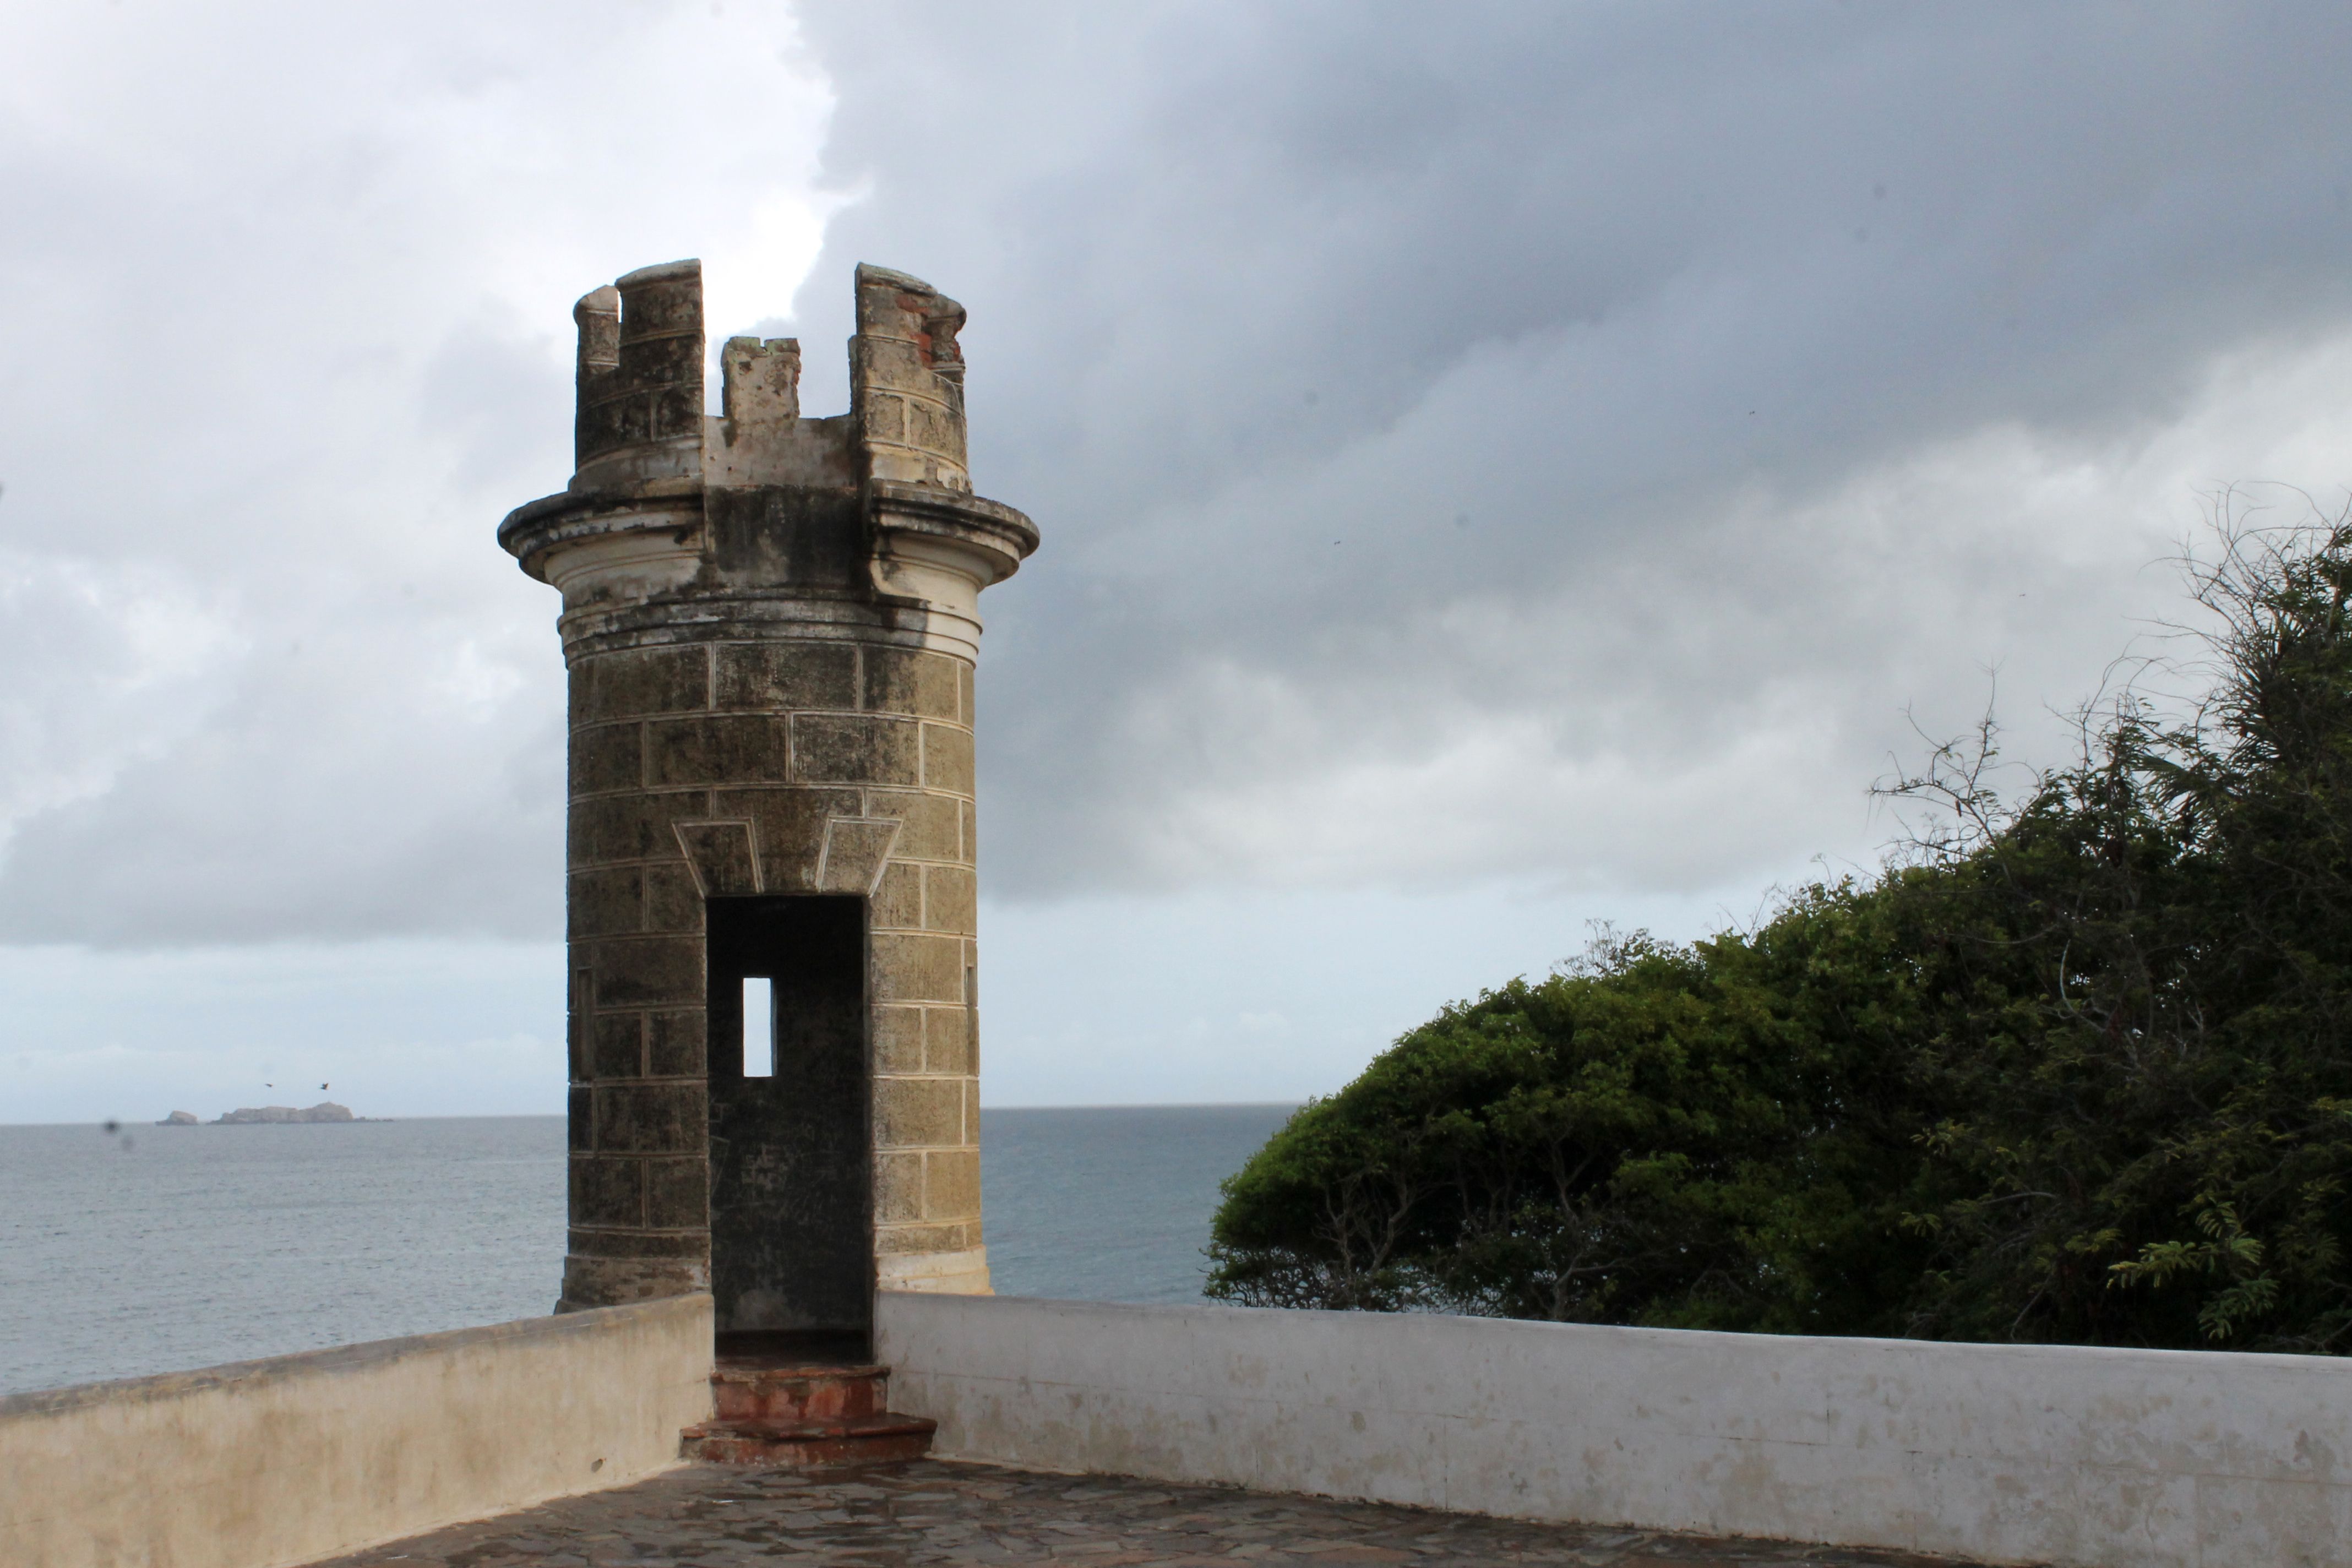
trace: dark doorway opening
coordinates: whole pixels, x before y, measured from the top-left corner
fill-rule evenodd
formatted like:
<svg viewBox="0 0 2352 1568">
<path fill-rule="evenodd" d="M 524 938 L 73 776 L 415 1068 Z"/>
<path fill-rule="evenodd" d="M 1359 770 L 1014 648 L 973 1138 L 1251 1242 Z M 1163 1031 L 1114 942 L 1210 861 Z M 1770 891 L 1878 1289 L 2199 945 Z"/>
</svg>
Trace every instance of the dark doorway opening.
<svg viewBox="0 0 2352 1568">
<path fill-rule="evenodd" d="M 721 1351 L 753 1341 L 824 1340 L 852 1350 L 870 1341 L 873 1285 L 866 900 L 853 895 L 711 899 L 707 905 L 711 1279 Z"/>
</svg>

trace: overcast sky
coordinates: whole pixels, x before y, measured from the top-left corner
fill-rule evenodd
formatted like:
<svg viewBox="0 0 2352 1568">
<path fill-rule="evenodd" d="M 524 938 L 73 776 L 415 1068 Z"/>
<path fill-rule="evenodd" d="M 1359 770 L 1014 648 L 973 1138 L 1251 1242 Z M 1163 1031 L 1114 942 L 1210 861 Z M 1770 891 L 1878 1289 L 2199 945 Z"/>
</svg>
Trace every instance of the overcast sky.
<svg viewBox="0 0 2352 1568">
<path fill-rule="evenodd" d="M 1595 919 L 1684 938 L 1753 917 L 1775 887 L 1874 864 L 1895 828 L 1868 786 L 1997 700 L 2021 761 L 2062 760 L 2067 709 L 2179 602 L 2173 556 L 2226 484 L 2290 517 L 2352 484 L 2352 38 L 2342 5 L 1071 4 L 148 4 L 12 8 L 0 44 L 0 1121 L 205 1114 L 324 1082 L 365 1114 L 559 1110 L 562 679 L 552 600 L 495 546 L 499 517 L 568 477 L 572 300 L 635 265 L 703 257 L 714 331 L 801 334 L 812 413 L 842 407 L 853 263 L 911 270 L 966 302 L 975 485 L 1035 517 L 1045 547 L 991 594 L 981 689 L 985 1095 L 994 1104 L 1294 1099 L 1328 1090 L 1441 1003 L 1571 955 Z"/>
</svg>

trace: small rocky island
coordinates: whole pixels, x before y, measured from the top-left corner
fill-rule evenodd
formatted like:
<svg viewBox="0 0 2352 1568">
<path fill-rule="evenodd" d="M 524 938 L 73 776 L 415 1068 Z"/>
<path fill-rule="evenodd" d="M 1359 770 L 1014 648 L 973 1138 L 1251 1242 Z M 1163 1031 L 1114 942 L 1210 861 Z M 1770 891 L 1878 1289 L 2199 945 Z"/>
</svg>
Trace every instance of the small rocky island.
<svg viewBox="0 0 2352 1568">
<path fill-rule="evenodd" d="M 231 1110 L 215 1120 L 212 1125 L 351 1123 L 390 1120 L 356 1117 L 349 1108 L 333 1102 L 323 1102 L 305 1109 L 279 1106 Z M 162 1126 L 190 1126 L 201 1124 L 194 1113 L 175 1110 L 155 1125 Z"/>
<path fill-rule="evenodd" d="M 215 1124 L 351 1122 L 358 1120 L 347 1107 L 331 1102 L 322 1102 L 305 1110 L 278 1106 L 242 1108 L 224 1113 Z"/>
</svg>

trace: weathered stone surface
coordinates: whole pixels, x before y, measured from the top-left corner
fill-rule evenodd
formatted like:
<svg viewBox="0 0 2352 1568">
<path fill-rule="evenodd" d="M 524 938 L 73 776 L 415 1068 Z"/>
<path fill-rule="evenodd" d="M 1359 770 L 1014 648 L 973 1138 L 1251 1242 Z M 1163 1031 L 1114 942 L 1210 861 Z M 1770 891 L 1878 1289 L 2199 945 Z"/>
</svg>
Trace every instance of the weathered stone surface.
<svg viewBox="0 0 2352 1568">
<path fill-rule="evenodd" d="M 597 1086 L 593 1090 L 595 1150 L 600 1152 L 679 1152 L 699 1150 L 704 1144 L 707 1116 L 702 1097 L 691 1084 L 658 1081 Z"/>
<path fill-rule="evenodd" d="M 712 857 L 715 862 L 707 871 L 703 867 L 665 863 L 644 866 L 645 899 L 643 927 L 649 933 L 700 934 L 704 924 L 704 885 L 706 877 L 720 879 L 722 886 L 714 891 L 755 891 L 751 883 L 753 863 L 748 850 L 748 833 L 738 826 L 735 836 L 743 845 L 733 858 Z"/>
<path fill-rule="evenodd" d="M 925 1057 L 926 1072 L 967 1075 L 978 1070 L 971 1043 L 973 1031 L 971 1009 L 958 1007 L 933 1007 L 926 1010 L 927 1039 Z"/>
<path fill-rule="evenodd" d="M 696 897 L 748 896 L 762 889 L 762 879 L 757 858 L 755 824 L 748 818 L 678 822 L 673 826 L 691 868 Z M 698 918 L 681 929 L 701 929 Z M 655 930 L 672 929 L 667 924 L 656 924 Z"/>
<path fill-rule="evenodd" d="M 683 261 L 641 269 L 581 300 L 574 476 L 566 489 L 510 513 L 499 536 L 530 574 L 561 586 L 571 687 L 568 845 L 574 1144 L 604 1157 L 629 1151 L 641 1188 L 635 1220 L 625 1220 L 614 1168 L 579 1187 L 563 1304 L 587 1307 L 708 1280 L 724 1296 L 748 1277 L 696 1258 L 679 1237 L 727 1218 L 734 1258 L 817 1254 L 769 1245 L 776 1227 L 741 1224 L 743 1204 L 809 1204 L 844 1159 L 855 1165 L 857 1248 L 871 1229 L 866 1169 L 877 1121 L 866 1077 L 969 1062 L 917 1003 L 961 1010 L 972 988 L 972 680 L 980 590 L 1011 574 L 1036 542 L 1026 518 L 971 494 L 965 461 L 961 306 L 918 279 L 874 267 L 858 268 L 849 414 L 810 419 L 800 413 L 796 340 L 730 339 L 720 354 L 724 403 L 705 417 L 700 267 Z M 712 966 L 714 932 L 761 902 L 808 897 L 860 900 L 843 988 L 816 984 L 805 961 L 755 946 Z M 757 1087 L 739 1000 L 718 993 L 764 979 L 782 988 L 771 1021 L 778 1080 L 798 1074 L 793 1093 Z M 805 1146 L 765 1135 L 817 1102 L 856 1109 L 849 1142 L 811 1123 Z M 677 1162 L 709 1142 L 695 1108 L 717 1117 L 723 1100 L 735 1121 L 698 1184 Z M 891 1248 L 971 1246 L 971 1226 L 933 1227 L 929 1241 L 894 1224 Z M 985 1289 L 985 1261 L 967 1253 L 935 1272 L 954 1289 Z M 960 1144 L 971 1135 L 968 1104 L 953 1118 Z"/>
<path fill-rule="evenodd" d="M 913 1006 L 884 1005 L 873 1009 L 874 1068 L 877 1074 L 919 1074 L 925 1070 L 924 1011 Z"/>
<path fill-rule="evenodd" d="M 644 1223 L 644 1163 L 637 1160 L 600 1156 L 572 1156 L 568 1166 L 570 1212 L 575 1224 L 589 1226 L 638 1226 Z"/>
<path fill-rule="evenodd" d="M 873 1085 L 877 1146 L 882 1149 L 961 1145 L 964 1141 L 962 1081 L 956 1079 L 922 1078 L 878 1078 Z"/>
<path fill-rule="evenodd" d="M 634 865 L 572 871 L 570 875 L 567 902 L 568 933 L 572 939 L 636 932 L 642 929 L 644 908 L 644 870 Z"/>
<path fill-rule="evenodd" d="M 655 1159 L 644 1162 L 646 1174 L 646 1223 L 654 1226 L 682 1229 L 703 1227 L 708 1223 L 709 1164 L 706 1158 Z"/>
<path fill-rule="evenodd" d="M 595 973 L 595 1005 L 601 1008 L 625 1008 L 699 1004 L 703 989 L 703 955 L 698 939 L 679 936 L 613 937 L 584 944 Z"/>
<path fill-rule="evenodd" d="M 607 721 L 698 710 L 709 706 L 709 652 L 699 646 L 670 648 L 626 650 L 593 655 L 575 661 L 571 673 L 572 722 L 575 727 Z"/>
<path fill-rule="evenodd" d="M 650 785 L 740 784 L 785 778 L 789 773 L 792 752 L 792 722 L 780 715 L 695 716 L 649 721 L 646 727 L 646 773 Z"/>
<path fill-rule="evenodd" d="M 617 1305 L 686 1295 L 708 1289 L 708 1256 L 648 1258 L 614 1254 L 604 1249 L 604 1238 L 616 1233 L 607 1230 L 588 1231 L 575 1228 L 569 1234 L 559 1310 L 575 1310 L 583 1305 Z"/>
<path fill-rule="evenodd" d="M 877 646 L 866 651 L 864 707 L 872 711 L 954 721 L 964 720 L 959 699 L 961 661 L 944 656 Z"/>
<path fill-rule="evenodd" d="M 746 709 L 772 712 L 807 710 L 849 710 L 858 706 L 857 649 L 855 645 L 837 642 L 792 641 L 770 644 L 726 645 L 718 648 L 717 706 L 724 710 Z"/>
<path fill-rule="evenodd" d="M 878 1223 L 890 1224 L 918 1221 L 924 1218 L 925 1154 L 919 1152 L 898 1152 L 885 1151 L 876 1156 L 876 1217 Z"/>
<path fill-rule="evenodd" d="M 924 867 L 898 860 L 886 866 L 871 900 L 871 923 L 875 930 L 917 930 L 924 925 Z"/>
<path fill-rule="evenodd" d="M 869 443 L 904 443 L 906 426 L 904 400 L 886 394 L 869 399 L 863 414 L 862 426 Z"/>
<path fill-rule="evenodd" d="M 339 1343 L 236 1365 L 130 1378 L 0 1398 L 0 1563 L 10 1568 L 257 1568 L 308 1563 L 411 1533 L 677 1469 L 677 1429 L 711 1413 L 712 1313 L 706 1299 L 649 1303 L 593 1317 L 539 1317 L 362 1343 Z M 188 1133 L 178 1142 L 216 1146 L 224 1134 Z M 251 1148 L 256 1134 L 231 1132 L 226 1142 Z M 536 1424 L 515 1419 L 530 1408 L 551 1413 Z M 222 1258 L 216 1268 L 248 1261 L 241 1253 Z"/>
<path fill-rule="evenodd" d="M 852 409 L 860 414 L 876 477 L 911 481 L 967 491 L 962 408 L 963 366 L 957 338 L 966 317 L 961 306 L 917 279 L 882 268 L 863 266 L 857 270 L 858 336 L 852 341 Z"/>
<path fill-rule="evenodd" d="M 575 868 L 631 860 L 683 858 L 684 851 L 672 826 L 677 821 L 712 816 L 709 790 L 691 790 L 657 794 L 635 794 L 574 801 L 569 814 L 569 863 Z"/>
<path fill-rule="evenodd" d="M 690 1265 L 698 1262 L 707 1267 L 709 1242 L 708 1232 L 677 1232 L 624 1226 L 595 1227 L 575 1225 L 567 1235 L 572 1251 L 637 1259 L 675 1259 Z"/>
<path fill-rule="evenodd" d="M 969 1246 L 967 1226 L 960 1224 L 913 1224 L 878 1228 L 877 1235 L 877 1255 L 897 1258 L 911 1254 L 941 1254 L 961 1252 Z"/>
<path fill-rule="evenodd" d="M 711 1131 L 714 1158 L 711 1211 L 713 1286 L 720 1331 L 799 1329 L 856 1334 L 870 1315 L 871 1154 L 869 1092 L 870 1016 L 863 964 L 866 933 L 865 900 L 855 896 L 714 900 L 710 909 Z M 738 1038 L 754 1040 L 753 1048 L 733 1054 Z M 772 1061 L 757 1045 L 772 1039 Z"/>
<path fill-rule="evenodd" d="M 591 1021 L 587 1076 L 597 1081 L 632 1079 L 645 1076 L 645 1015 L 634 1012 L 595 1014 Z"/>
<path fill-rule="evenodd" d="M 702 1568 L 762 1568 L 773 1563 L 915 1564 L 1265 1565 L 1412 1563 L 1423 1568 L 1485 1568 L 1496 1564 L 1559 1564 L 1601 1568 L 1965 1568 L 1956 1561 L 1895 1552 L 1516 1520 L 1103 1476 L 1079 1477 L 978 1463 L 921 1460 L 835 1474 L 698 1465 L 621 1488 L 446 1529 L 333 1561 L 332 1568 L 513 1568 L 525 1564 L 691 1563 Z"/>
<path fill-rule="evenodd" d="M 921 782 L 921 753 L 918 724 L 895 718 L 852 715 L 800 714 L 793 719 L 793 777 L 800 782 L 821 784 L 850 783 L 911 785 Z"/>
<path fill-rule="evenodd" d="M 871 936 L 873 994 L 877 1002 L 960 1002 L 963 1000 L 963 951 L 961 942 L 950 937 L 877 931 Z"/>
<path fill-rule="evenodd" d="M 974 779 L 974 739 L 970 731 L 946 724 L 926 723 L 922 727 L 922 781 L 926 788 L 962 795 L 972 794 Z"/>
<path fill-rule="evenodd" d="M 933 865 L 923 868 L 924 890 L 924 925 L 930 930 L 964 935 L 974 934 L 977 927 L 977 876 L 972 868 L 958 865 Z"/>
<path fill-rule="evenodd" d="M 885 817 L 866 818 L 835 817 L 827 821 L 818 879 L 818 891 L 871 896 L 875 892 L 887 858 L 900 828 L 897 819 Z"/>
<path fill-rule="evenodd" d="M 723 403 L 730 443 L 791 427 L 799 416 L 798 381 L 802 353 L 797 339 L 761 340 L 749 335 L 729 338 L 722 353 Z"/>
<path fill-rule="evenodd" d="M 885 790 L 866 790 L 864 795 L 866 814 L 872 816 L 891 816 L 901 820 L 902 829 L 894 852 L 901 858 L 919 859 L 968 860 L 961 830 L 958 801 L 950 796 Z"/>
<path fill-rule="evenodd" d="M 855 817 L 864 815 L 860 792 L 845 789 L 772 787 L 751 789 L 721 789 L 713 795 L 716 814 L 749 819 L 761 857 L 761 891 L 772 894 L 815 892 L 817 866 L 824 847 L 826 823 L 834 817 Z"/>
<path fill-rule="evenodd" d="M 568 774 L 570 790 L 573 796 L 641 787 L 643 781 L 643 723 L 634 721 L 578 728 L 571 731 Z"/>
<path fill-rule="evenodd" d="M 582 472 L 632 477 L 662 471 L 646 458 L 698 444 L 702 421 L 701 290 L 698 262 L 685 261 L 640 269 L 621 279 L 610 292 L 600 289 L 583 300 L 574 315 L 582 326 L 574 460 Z M 615 293 L 619 308 L 615 322 L 606 307 Z"/>
<path fill-rule="evenodd" d="M 646 1014 L 647 1076 L 658 1078 L 691 1077 L 700 1081 L 705 1071 L 706 1017 L 700 1006 L 690 1010 Z"/>
<path fill-rule="evenodd" d="M 981 1211 L 981 1173 L 979 1150 L 970 1149 L 929 1152 L 925 1155 L 925 1184 L 922 1218 L 929 1220 L 958 1220 L 977 1217 Z"/>
<path fill-rule="evenodd" d="M 731 1423 L 721 1421 L 698 1424 L 683 1433 L 682 1456 L 691 1460 L 754 1468 L 782 1468 L 824 1471 L 852 1471 L 877 1464 L 918 1460 L 929 1453 L 937 1424 L 929 1419 L 890 1413 L 817 1421 Z"/>
</svg>

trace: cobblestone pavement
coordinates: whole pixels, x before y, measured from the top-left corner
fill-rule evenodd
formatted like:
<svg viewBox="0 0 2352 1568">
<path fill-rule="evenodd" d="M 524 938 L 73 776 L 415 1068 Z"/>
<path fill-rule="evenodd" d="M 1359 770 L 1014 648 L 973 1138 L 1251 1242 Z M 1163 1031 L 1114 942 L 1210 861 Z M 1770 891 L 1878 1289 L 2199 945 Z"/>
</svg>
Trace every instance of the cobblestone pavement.
<svg viewBox="0 0 2352 1568">
<path fill-rule="evenodd" d="M 1958 1568 L 1949 1561 L 1904 1553 L 1524 1522 L 1396 1507 L 1280 1496 L 1237 1489 L 1033 1472 L 965 1462 L 926 1461 L 819 1475 L 698 1466 L 612 1490 L 442 1531 L 333 1561 L 332 1568 L 715 1568 L 778 1563 L 877 1568 L 919 1564 L 1108 1568 L 1125 1564 L 1331 1568 L 1373 1563 L 1626 1565 L 1630 1568 L 1731 1568 L 1735 1565 L 1805 1564 L 1833 1568 Z"/>
</svg>

